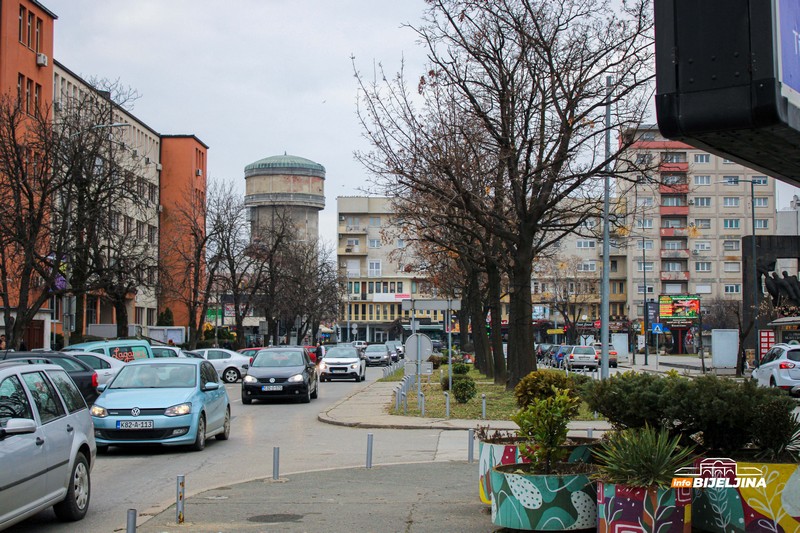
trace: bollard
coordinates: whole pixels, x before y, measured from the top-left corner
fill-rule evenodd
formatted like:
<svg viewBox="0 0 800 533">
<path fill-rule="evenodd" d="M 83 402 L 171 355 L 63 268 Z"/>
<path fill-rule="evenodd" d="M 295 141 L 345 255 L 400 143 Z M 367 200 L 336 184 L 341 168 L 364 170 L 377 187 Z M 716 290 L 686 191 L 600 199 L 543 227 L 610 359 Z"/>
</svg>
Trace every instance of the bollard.
<svg viewBox="0 0 800 533">
<path fill-rule="evenodd" d="M 425 397 L 424 393 L 420 393 L 420 403 L 421 417 L 425 417 Z"/>
<path fill-rule="evenodd" d="M 136 533 L 137 521 L 137 509 L 128 509 L 127 514 L 127 522 L 126 533 Z"/>
<path fill-rule="evenodd" d="M 446 405 L 446 418 L 450 418 L 450 401 L 449 392 L 444 392 L 444 393 Z"/>
<path fill-rule="evenodd" d="M 373 438 L 373 434 L 368 432 L 367 437 L 367 445 L 366 468 L 371 470 L 372 466 L 372 460 Z"/>
<path fill-rule="evenodd" d="M 486 419 L 486 397 L 485 393 L 483 394 L 482 395 L 482 419 Z"/>
<path fill-rule="evenodd" d="M 177 487 L 176 510 L 176 520 L 177 524 L 183 524 L 185 516 L 184 515 L 184 508 L 185 486 L 185 475 L 177 475 Z"/>
<path fill-rule="evenodd" d="M 399 413 L 400 409 L 401 393 L 401 388 L 399 387 L 395 389 L 395 394 L 396 398 L 395 399 L 395 411 Z"/>
<path fill-rule="evenodd" d="M 468 429 L 468 462 L 473 464 L 474 456 L 474 429 Z"/>
<path fill-rule="evenodd" d="M 408 413 L 408 408 L 407 395 L 405 392 L 401 393 L 401 394 L 404 406 L 404 414 L 407 415 Z"/>
<path fill-rule="evenodd" d="M 587 428 L 587 437 L 589 438 L 593 438 L 593 428 Z"/>
<path fill-rule="evenodd" d="M 279 447 L 273 447 L 273 480 L 279 480 L 279 457 L 280 453 L 279 451 Z"/>
</svg>

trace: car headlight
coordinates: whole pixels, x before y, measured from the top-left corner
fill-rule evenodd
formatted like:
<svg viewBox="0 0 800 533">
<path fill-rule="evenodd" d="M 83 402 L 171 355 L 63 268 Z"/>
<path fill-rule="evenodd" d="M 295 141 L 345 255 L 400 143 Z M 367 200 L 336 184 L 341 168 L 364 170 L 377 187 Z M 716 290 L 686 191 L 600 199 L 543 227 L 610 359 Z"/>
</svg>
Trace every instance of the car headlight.
<svg viewBox="0 0 800 533">
<path fill-rule="evenodd" d="M 327 370 L 328 368 L 327 364 L 323 362 L 320 362 L 319 368 L 321 369 L 319 370 Z"/>
<path fill-rule="evenodd" d="M 172 406 L 166 409 L 164 415 L 167 416 L 178 416 L 185 415 L 191 413 L 192 404 L 187 402 L 179 405 Z"/>
<path fill-rule="evenodd" d="M 292 376 L 286 381 L 291 382 L 300 382 L 304 381 L 303 375 L 301 374 L 297 374 Z"/>
<path fill-rule="evenodd" d="M 246 375 L 245 377 L 244 375 L 243 382 L 246 383 L 256 383 L 258 380 L 254 377 L 250 375 Z"/>
<path fill-rule="evenodd" d="M 350 365 L 350 369 L 357 369 L 360 365 L 357 363 L 355 363 Z"/>
<path fill-rule="evenodd" d="M 91 408 L 91 415 L 100 418 L 104 418 L 108 416 L 108 411 L 104 408 L 103 407 L 96 404 L 94 404 Z"/>
</svg>

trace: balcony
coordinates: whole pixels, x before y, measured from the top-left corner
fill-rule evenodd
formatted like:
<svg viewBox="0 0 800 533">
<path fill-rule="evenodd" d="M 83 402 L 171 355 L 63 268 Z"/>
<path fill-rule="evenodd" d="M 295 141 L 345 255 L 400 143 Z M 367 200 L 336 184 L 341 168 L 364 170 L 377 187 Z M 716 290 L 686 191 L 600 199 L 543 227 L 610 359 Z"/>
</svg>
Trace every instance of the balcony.
<svg viewBox="0 0 800 533">
<path fill-rule="evenodd" d="M 661 281 L 688 281 L 690 278 L 690 271 L 661 271 L 660 277 Z"/>
<path fill-rule="evenodd" d="M 663 259 L 689 259 L 690 255 L 690 249 L 662 249 L 660 256 Z"/>
<path fill-rule="evenodd" d="M 665 183 L 659 185 L 659 194 L 688 194 L 689 190 L 688 182 L 682 182 L 680 183 L 671 183 L 667 184 Z"/>
<path fill-rule="evenodd" d="M 363 225 L 347 225 L 341 221 L 338 226 L 338 233 L 350 235 L 365 234 L 367 233 L 367 227 Z"/>
<path fill-rule="evenodd" d="M 344 247 L 339 247 L 337 250 L 337 255 L 342 256 L 366 256 L 367 252 L 366 247 L 354 246 L 346 246 Z"/>
<path fill-rule="evenodd" d="M 660 237 L 689 237 L 689 228 L 687 227 L 677 228 L 660 228 Z"/>
<path fill-rule="evenodd" d="M 688 173 L 688 162 L 672 162 L 662 161 L 659 165 L 659 171 L 662 173 L 668 173 L 672 174 L 677 173 Z"/>
<path fill-rule="evenodd" d="M 660 206 L 660 216 L 688 216 L 689 212 L 689 206 Z"/>
</svg>

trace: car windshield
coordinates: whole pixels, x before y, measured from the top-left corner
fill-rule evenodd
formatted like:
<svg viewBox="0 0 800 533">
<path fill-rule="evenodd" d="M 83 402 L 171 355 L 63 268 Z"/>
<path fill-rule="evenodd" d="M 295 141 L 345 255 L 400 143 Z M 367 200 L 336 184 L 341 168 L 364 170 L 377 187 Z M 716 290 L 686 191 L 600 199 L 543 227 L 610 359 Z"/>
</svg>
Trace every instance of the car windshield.
<svg viewBox="0 0 800 533">
<path fill-rule="evenodd" d="M 595 349 L 592 347 L 584 346 L 574 347 L 574 352 L 572 352 L 576 354 L 587 355 L 595 355 L 596 353 Z"/>
<path fill-rule="evenodd" d="M 358 358 L 358 354 L 355 348 L 335 347 L 328 349 L 323 359 L 346 358 Z"/>
<path fill-rule="evenodd" d="M 369 345 L 371 346 L 367 346 L 366 351 L 369 352 L 384 352 L 385 354 L 386 348 L 384 345 Z"/>
<path fill-rule="evenodd" d="M 254 368 L 265 367 L 282 367 L 299 366 L 303 365 L 303 358 L 301 353 L 295 350 L 269 350 L 259 352 L 255 358 L 252 365 Z"/>
<path fill-rule="evenodd" d="M 196 386 L 197 367 L 195 365 L 170 363 L 163 364 L 131 365 L 123 366 L 109 387 L 111 389 L 160 388 L 190 388 Z"/>
</svg>

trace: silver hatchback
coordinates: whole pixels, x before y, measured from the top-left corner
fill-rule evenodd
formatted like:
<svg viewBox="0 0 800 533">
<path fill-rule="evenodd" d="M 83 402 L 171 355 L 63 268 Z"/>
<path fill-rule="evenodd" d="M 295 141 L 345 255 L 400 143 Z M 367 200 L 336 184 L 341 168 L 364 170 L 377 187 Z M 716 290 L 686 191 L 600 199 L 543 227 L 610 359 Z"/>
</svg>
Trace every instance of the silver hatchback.
<svg viewBox="0 0 800 533">
<path fill-rule="evenodd" d="M 63 521 L 74 521 L 82 519 L 88 510 L 90 497 L 90 473 L 96 457 L 96 446 L 90 413 L 82 395 L 68 374 L 59 366 L 51 364 L 29 364 L 19 361 L 0 362 L 0 465 L 0 485 L 3 489 L 0 499 L 0 529 L 4 529 L 50 507 L 54 509 L 56 516 Z"/>
<path fill-rule="evenodd" d="M 582 346 L 572 346 L 570 350 L 565 354 L 564 359 L 566 363 L 566 367 L 571 370 L 577 367 L 586 367 L 597 368 L 599 364 L 599 357 L 596 350 L 593 346 Z"/>
</svg>

